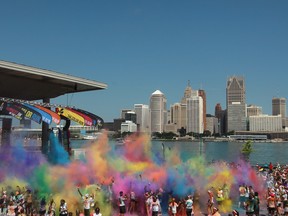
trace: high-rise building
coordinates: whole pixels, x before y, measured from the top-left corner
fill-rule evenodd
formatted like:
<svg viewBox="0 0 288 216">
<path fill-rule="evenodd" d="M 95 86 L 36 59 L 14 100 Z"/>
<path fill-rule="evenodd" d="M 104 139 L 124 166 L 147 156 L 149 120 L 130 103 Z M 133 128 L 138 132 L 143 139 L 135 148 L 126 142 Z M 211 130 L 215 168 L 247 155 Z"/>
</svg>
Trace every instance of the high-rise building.
<svg viewBox="0 0 288 216">
<path fill-rule="evenodd" d="M 226 91 L 226 95 L 227 117 L 227 132 L 234 131 L 246 131 L 247 129 L 246 114 L 246 93 L 245 82 L 243 77 L 239 77 L 233 76 L 229 78 L 228 78 L 227 82 Z"/>
<path fill-rule="evenodd" d="M 137 123 L 137 119 L 136 114 L 134 111 L 129 111 L 125 113 L 125 121 L 130 121 L 136 124 Z"/>
<path fill-rule="evenodd" d="M 259 131 L 263 132 L 263 131 L 267 132 L 268 131 L 273 132 L 278 131 L 282 131 L 282 128 L 281 115 L 271 115 L 273 116 L 265 115 L 261 115 L 257 116 L 250 116 L 249 119 L 249 123 L 250 125 L 249 130 L 251 131 L 255 131 L 259 132 Z"/>
<path fill-rule="evenodd" d="M 219 132 L 218 118 L 217 118 L 214 116 L 207 114 L 206 118 L 207 122 L 207 129 L 205 130 L 210 131 L 211 135 L 216 134 L 220 133 Z"/>
<path fill-rule="evenodd" d="M 203 102 L 203 114 L 204 130 L 208 129 L 207 128 L 206 115 L 206 94 L 204 90 L 200 89 L 199 91 L 198 89 L 198 93 L 201 98 L 202 96 Z"/>
<path fill-rule="evenodd" d="M 155 90 L 157 91 L 153 92 L 150 98 L 150 107 L 151 127 L 151 133 L 157 132 L 162 133 L 164 130 L 164 126 L 166 123 L 166 112 L 167 114 L 166 105 L 167 101 L 165 95 L 159 90 Z"/>
<path fill-rule="evenodd" d="M 188 82 L 187 88 L 186 86 L 184 93 L 184 96 L 182 97 L 181 104 L 186 104 L 187 103 L 186 100 L 187 98 L 191 98 L 192 96 L 193 91 L 191 86 L 190 83 L 190 79 Z"/>
<path fill-rule="evenodd" d="M 137 120 L 136 121 L 137 125 L 139 125 L 139 131 L 145 133 L 150 133 L 150 116 L 149 107 L 148 105 L 140 104 L 135 104 L 134 107 L 134 112 L 135 110 Z"/>
<path fill-rule="evenodd" d="M 122 123 L 121 126 L 121 133 L 127 132 L 131 132 L 132 133 L 137 132 L 137 126 L 134 122 L 130 121 L 126 121 Z"/>
<path fill-rule="evenodd" d="M 282 119 L 282 126 L 286 126 L 285 121 L 286 123 L 286 99 L 284 98 L 278 98 L 274 97 L 273 99 L 272 97 L 272 115 L 281 115 Z"/>
<path fill-rule="evenodd" d="M 121 111 L 120 118 L 125 119 L 125 116 L 127 112 L 130 112 L 134 110 L 131 109 L 122 109 Z"/>
<path fill-rule="evenodd" d="M 202 97 L 198 96 L 192 96 L 191 98 L 187 98 L 187 127 L 186 132 L 189 133 L 191 132 L 200 134 L 204 132 L 203 113 L 203 101 Z"/>
<path fill-rule="evenodd" d="M 170 111 L 170 120 L 169 124 L 179 125 L 177 126 L 180 127 L 181 121 L 181 105 L 180 103 L 176 103 L 172 105 L 171 104 Z"/>
<path fill-rule="evenodd" d="M 226 131 L 226 110 L 222 110 L 221 104 L 219 103 L 217 103 L 215 107 L 215 116 L 218 120 L 218 130 L 220 135 L 224 134 Z"/>
<path fill-rule="evenodd" d="M 247 108 L 247 117 L 253 116 L 257 116 L 262 115 L 262 107 L 261 107 L 254 105 L 248 105 Z"/>
</svg>

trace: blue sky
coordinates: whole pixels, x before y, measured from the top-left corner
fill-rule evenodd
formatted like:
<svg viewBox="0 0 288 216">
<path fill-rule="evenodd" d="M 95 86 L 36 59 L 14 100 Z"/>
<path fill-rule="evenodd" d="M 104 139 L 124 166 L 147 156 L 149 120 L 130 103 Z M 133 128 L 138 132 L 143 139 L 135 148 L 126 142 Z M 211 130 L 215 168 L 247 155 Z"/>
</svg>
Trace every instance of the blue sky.
<svg viewBox="0 0 288 216">
<path fill-rule="evenodd" d="M 110 121 L 120 116 L 121 109 L 132 109 L 135 103 L 149 104 L 150 95 L 157 89 L 165 94 L 168 106 L 180 101 L 189 80 L 193 89 L 205 89 L 207 97 L 207 113 L 214 114 L 215 103 L 221 103 L 222 108 L 226 109 L 225 96 L 227 77 L 235 75 L 244 77 L 246 82 L 246 95 L 247 103 L 262 106 L 264 113 L 271 114 L 271 101 L 274 96 L 287 98 L 288 58 L 288 0 L 243 0 L 239 1 L 225 0 L 128 0 L 88 0 L 84 1 L 66 0 L 49 0 L 44 1 L 34 0 L 1 0 L 0 15 L 0 59 L 59 72 L 106 83 L 109 87 L 105 90 L 71 94 L 50 100 L 54 103 L 76 106 L 101 116 L 106 121 Z"/>
</svg>

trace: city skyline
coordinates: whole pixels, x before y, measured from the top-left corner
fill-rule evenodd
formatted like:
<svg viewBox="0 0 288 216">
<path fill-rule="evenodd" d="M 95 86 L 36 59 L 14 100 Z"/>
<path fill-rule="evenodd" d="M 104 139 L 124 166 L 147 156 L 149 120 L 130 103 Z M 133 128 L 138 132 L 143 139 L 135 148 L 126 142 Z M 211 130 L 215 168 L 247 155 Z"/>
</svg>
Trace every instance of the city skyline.
<svg viewBox="0 0 288 216">
<path fill-rule="evenodd" d="M 176 2 L 167 0 L 138 2 L 125 1 L 95 2 L 63 1 L 59 2 L 54 0 L 40 4 L 34 0 L 24 1 L 3 1 L 0 22 L 2 27 L 0 57 L 3 60 L 54 71 L 106 83 L 109 87 L 105 90 L 66 95 L 51 100 L 52 103 L 75 106 L 99 115 L 108 123 L 119 117 L 122 109 L 133 109 L 134 104 L 149 104 L 149 98 L 154 91 L 159 90 L 167 97 L 167 109 L 174 103 L 180 102 L 189 79 L 193 90 L 205 89 L 207 101 L 207 114 L 214 114 L 215 104 L 220 103 L 223 109 L 226 109 L 226 95 L 225 90 L 228 76 L 243 76 L 246 83 L 246 103 L 262 107 L 265 114 L 272 114 L 272 97 L 287 97 L 286 85 L 288 66 L 288 28 L 288 2 L 283 0 L 275 2 L 251 1 L 232 2 L 227 0 L 211 1 L 186 1 Z"/>
</svg>

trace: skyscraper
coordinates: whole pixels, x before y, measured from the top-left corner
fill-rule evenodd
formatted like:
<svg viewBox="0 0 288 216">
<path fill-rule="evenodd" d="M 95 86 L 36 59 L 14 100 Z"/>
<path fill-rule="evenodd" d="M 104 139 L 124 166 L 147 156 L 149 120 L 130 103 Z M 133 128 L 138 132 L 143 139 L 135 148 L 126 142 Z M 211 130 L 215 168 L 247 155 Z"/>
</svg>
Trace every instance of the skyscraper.
<svg viewBox="0 0 288 216">
<path fill-rule="evenodd" d="M 272 115 L 281 115 L 282 119 L 282 126 L 287 126 L 285 125 L 286 117 L 286 99 L 284 98 L 278 98 L 274 97 L 273 99 L 272 97 Z"/>
<path fill-rule="evenodd" d="M 137 125 L 139 125 L 139 131 L 142 132 L 146 133 L 150 133 L 150 118 L 149 107 L 148 105 L 140 104 L 135 104 L 134 107 L 134 112 L 135 110 L 137 120 L 136 121 Z"/>
<path fill-rule="evenodd" d="M 192 96 L 193 91 L 191 86 L 190 84 L 190 80 L 188 80 L 188 84 L 186 88 L 185 89 L 183 98 L 182 96 L 181 104 L 185 104 L 187 103 L 186 99 L 189 98 L 193 97 Z"/>
<path fill-rule="evenodd" d="M 203 116 L 203 101 L 202 97 L 198 96 L 192 96 L 191 98 L 187 98 L 187 127 L 186 132 L 189 133 L 191 132 L 196 133 L 203 133 L 204 129 Z"/>
<path fill-rule="evenodd" d="M 206 112 L 207 114 L 206 109 L 206 94 L 204 90 L 200 89 L 198 91 L 199 96 L 202 97 L 203 101 L 203 117 L 204 129 L 205 131 L 207 127 L 206 116 Z"/>
<path fill-rule="evenodd" d="M 226 129 L 226 110 L 222 110 L 221 104 L 219 103 L 217 103 L 215 107 L 215 116 L 218 120 L 218 125 L 219 129 L 218 130 L 220 134 L 221 135 L 225 133 Z"/>
<path fill-rule="evenodd" d="M 246 116 L 246 92 L 244 79 L 245 78 L 241 77 L 231 76 L 233 77 L 229 77 L 227 81 L 226 94 L 227 117 L 227 132 L 234 131 L 246 131 L 247 129 Z"/>
<path fill-rule="evenodd" d="M 162 133 L 164 130 L 164 126 L 166 123 L 166 112 L 167 114 L 166 105 L 167 101 L 165 95 L 159 90 L 155 90 L 157 91 L 153 92 L 150 98 L 150 105 L 151 129 L 151 133 L 157 132 Z"/>
<path fill-rule="evenodd" d="M 257 116 L 262 115 L 262 107 L 261 107 L 254 105 L 248 105 L 247 108 L 247 118 L 251 116 Z"/>
</svg>

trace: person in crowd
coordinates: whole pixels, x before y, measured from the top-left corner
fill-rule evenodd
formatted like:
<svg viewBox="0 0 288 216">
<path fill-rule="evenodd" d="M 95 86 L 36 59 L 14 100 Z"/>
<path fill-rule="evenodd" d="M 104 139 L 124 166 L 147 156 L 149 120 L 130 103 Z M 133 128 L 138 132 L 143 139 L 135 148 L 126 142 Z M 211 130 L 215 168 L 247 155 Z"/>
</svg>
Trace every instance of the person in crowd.
<svg viewBox="0 0 288 216">
<path fill-rule="evenodd" d="M 160 204 L 159 201 L 156 196 L 153 196 L 152 199 L 151 207 L 149 208 L 151 208 L 152 216 L 158 216 L 160 208 Z"/>
<path fill-rule="evenodd" d="M 7 207 L 7 216 L 15 216 L 16 214 L 15 210 L 17 206 L 16 206 L 12 200 L 11 199 Z"/>
<path fill-rule="evenodd" d="M 29 189 L 27 189 L 25 195 L 25 210 L 27 215 L 30 215 L 32 212 L 32 208 L 33 198 L 32 191 Z"/>
<path fill-rule="evenodd" d="M 253 216 L 254 214 L 255 201 L 253 196 L 250 194 L 247 201 L 245 202 L 246 214 L 248 216 Z"/>
<path fill-rule="evenodd" d="M 9 202 L 6 190 L 5 191 L 2 187 L 2 195 L 0 201 L 1 199 L 0 205 L 1 203 L 0 208 L 0 214 L 6 214 L 7 210 L 7 207 Z"/>
<path fill-rule="evenodd" d="M 246 193 L 246 189 L 245 185 L 239 185 L 239 200 L 238 207 L 241 208 L 245 208 L 245 203 L 246 199 L 245 195 Z"/>
<path fill-rule="evenodd" d="M 56 208 L 56 203 L 55 203 L 53 198 L 52 198 L 49 203 L 48 207 L 48 211 L 47 212 L 48 216 L 55 216 Z"/>
<path fill-rule="evenodd" d="M 135 213 L 136 209 L 136 196 L 134 191 L 131 191 L 130 193 L 130 197 L 129 202 L 130 200 L 129 208 L 129 212 L 130 214 Z"/>
<path fill-rule="evenodd" d="M 144 196 L 145 198 L 145 215 L 147 216 L 151 215 L 150 214 L 151 205 L 153 200 L 151 193 L 150 195 L 150 192 L 145 192 Z"/>
<path fill-rule="evenodd" d="M 93 216 L 102 216 L 102 212 L 101 214 L 100 209 L 99 207 L 96 207 L 94 211 Z"/>
<path fill-rule="evenodd" d="M 91 196 L 87 193 L 84 197 L 80 190 L 78 186 L 78 192 L 82 198 L 84 211 L 84 215 L 86 216 L 90 216 L 90 209 L 92 204 L 94 204 L 94 200 L 93 195 Z"/>
<path fill-rule="evenodd" d="M 276 205 L 275 194 L 273 193 L 269 193 L 271 194 L 267 197 L 267 201 L 268 213 L 270 215 L 274 215 L 276 210 Z"/>
<path fill-rule="evenodd" d="M 280 216 L 284 215 L 284 208 L 283 208 L 281 203 L 278 203 L 277 205 L 276 212 L 276 216 Z"/>
<path fill-rule="evenodd" d="M 188 195 L 186 200 L 185 202 L 186 214 L 187 216 L 191 216 L 193 211 L 193 203 L 192 196 L 190 195 Z"/>
<path fill-rule="evenodd" d="M 172 216 L 176 216 L 177 212 L 178 204 L 173 196 L 171 203 L 170 201 L 169 205 L 169 209 L 171 213 Z"/>
<path fill-rule="evenodd" d="M 238 211 L 237 211 L 235 208 L 232 212 L 231 216 L 233 215 L 234 216 L 239 216 L 240 215 Z"/>
<path fill-rule="evenodd" d="M 59 216 L 67 216 L 68 214 L 68 209 L 66 201 L 63 199 L 60 200 L 59 212 Z"/>
<path fill-rule="evenodd" d="M 260 212 L 260 201 L 259 196 L 257 191 L 255 191 L 254 194 L 254 212 L 255 216 L 259 216 Z"/>
<path fill-rule="evenodd" d="M 288 216 L 288 203 L 286 203 L 284 207 L 284 215 L 287 216 Z"/>
<path fill-rule="evenodd" d="M 217 191 L 217 195 L 216 199 L 218 206 L 222 206 L 221 205 L 224 199 L 223 190 L 220 186 Z"/>
<path fill-rule="evenodd" d="M 214 196 L 212 191 L 210 190 L 208 190 L 208 196 L 207 209 L 208 216 L 209 214 L 211 215 L 213 211 L 214 203 Z"/>
<path fill-rule="evenodd" d="M 125 215 L 126 211 L 126 206 L 125 201 L 127 200 L 127 196 L 125 195 L 124 194 L 122 190 L 121 192 L 120 190 L 118 199 L 119 211 L 119 215 L 121 216 Z"/>
<path fill-rule="evenodd" d="M 44 197 L 43 196 L 40 202 L 39 211 L 39 215 L 41 216 L 45 216 L 46 212 L 46 201 Z"/>
<path fill-rule="evenodd" d="M 212 210 L 212 216 L 221 216 L 220 212 L 219 214 L 219 209 L 217 207 L 213 207 Z"/>
</svg>

